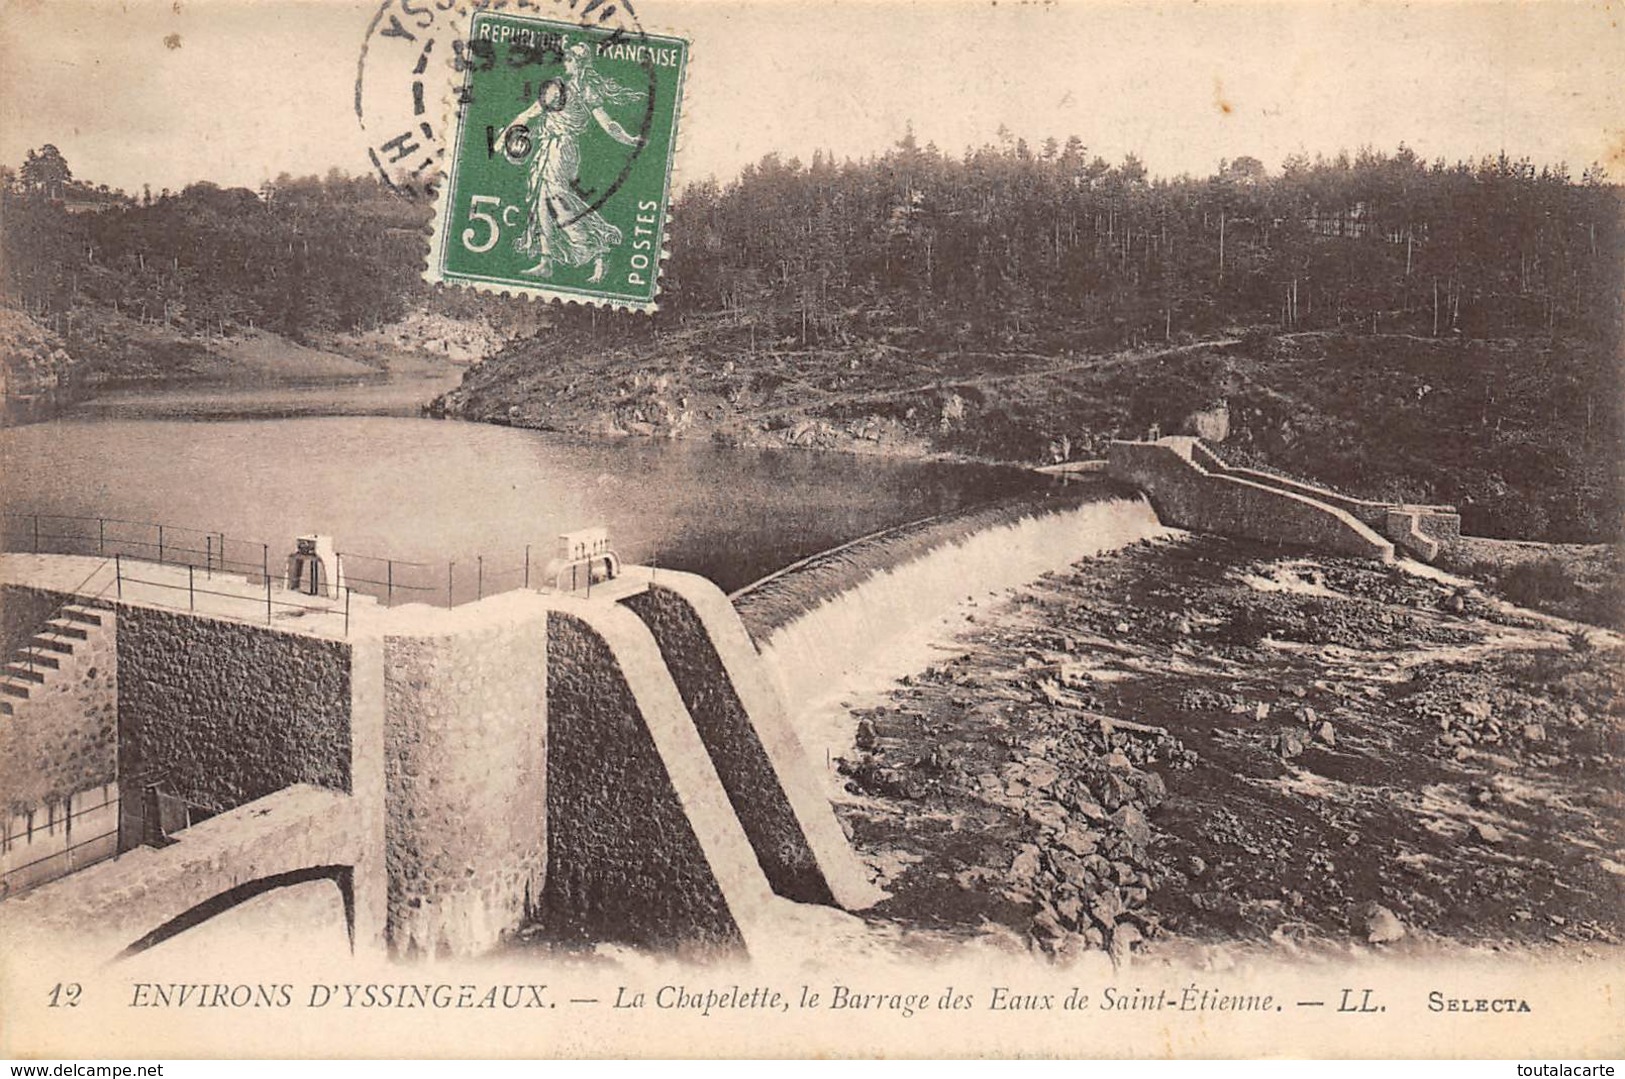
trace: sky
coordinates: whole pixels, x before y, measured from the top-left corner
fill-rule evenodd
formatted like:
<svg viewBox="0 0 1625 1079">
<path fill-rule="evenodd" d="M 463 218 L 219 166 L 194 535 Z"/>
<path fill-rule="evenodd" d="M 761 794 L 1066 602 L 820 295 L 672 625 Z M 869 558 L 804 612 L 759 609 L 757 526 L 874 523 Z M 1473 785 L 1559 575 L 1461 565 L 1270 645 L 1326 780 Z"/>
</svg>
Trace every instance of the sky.
<svg viewBox="0 0 1625 1079">
<path fill-rule="evenodd" d="M 1275 171 L 1287 155 L 1410 145 L 1425 157 L 1470 158 L 1504 151 L 1545 164 L 1567 161 L 1576 175 L 1594 161 L 1625 182 L 1625 33 L 1621 3 L 1530 2 L 1481 4 L 1440 0 L 1412 3 L 1274 2 L 934 0 L 637 0 L 644 29 L 681 35 L 693 42 L 678 161 L 678 182 L 712 176 L 725 181 L 770 151 L 807 161 L 817 149 L 844 159 L 884 151 L 908 130 L 951 153 L 994 141 L 1001 125 L 1034 145 L 1075 134 L 1109 161 L 1136 152 L 1156 175 L 1210 174 L 1222 159 L 1251 154 Z M 363 86 L 372 128 L 364 133 L 355 112 L 358 59 L 382 0 L 0 0 L 0 162 L 18 165 L 27 149 L 51 141 L 61 149 L 77 177 L 130 190 L 177 188 L 199 179 L 252 187 L 280 173 L 368 172 L 368 143 L 391 123 L 407 123 L 414 46 L 372 38 Z"/>
</svg>

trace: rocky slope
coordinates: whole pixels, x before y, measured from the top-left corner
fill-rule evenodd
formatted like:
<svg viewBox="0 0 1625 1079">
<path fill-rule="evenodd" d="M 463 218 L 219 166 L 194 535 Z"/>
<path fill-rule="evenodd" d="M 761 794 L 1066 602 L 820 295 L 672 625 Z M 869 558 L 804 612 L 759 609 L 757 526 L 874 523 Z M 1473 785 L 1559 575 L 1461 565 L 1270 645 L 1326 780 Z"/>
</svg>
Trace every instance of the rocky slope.
<svg viewBox="0 0 1625 1079">
<path fill-rule="evenodd" d="M 66 387 L 72 378 L 75 365 L 59 337 L 22 312 L 0 306 L 0 397 L 26 397 L 56 393 Z"/>
<path fill-rule="evenodd" d="M 1223 443 L 1227 459 L 1275 468 L 1370 499 L 1457 504 L 1469 534 L 1567 542 L 1615 539 L 1625 504 L 1625 473 L 1617 447 L 1625 434 L 1618 362 L 1598 350 L 1549 339 L 1462 340 L 1346 331 L 1282 333 L 1239 329 L 1206 340 L 1100 352 L 1063 338 L 1017 342 L 1002 350 L 946 347 L 923 331 L 899 330 L 825 347 L 799 347 L 795 341 L 758 341 L 725 319 L 693 318 L 677 323 L 625 326 L 600 333 L 577 320 L 515 342 L 468 370 L 461 385 L 438 402 L 446 415 L 546 429 L 714 439 L 720 442 L 906 454 L 935 453 L 1028 464 L 1099 458 L 1112 438 L 1186 430 Z"/>
<path fill-rule="evenodd" d="M 927 948 L 980 936 L 1062 957 L 1103 948 L 1116 953 L 1245 940 L 1270 949 L 1330 951 L 1617 944 L 1625 929 L 1625 798 L 1619 780 L 1625 748 L 1625 654 L 1616 635 L 1520 610 L 1443 575 L 1415 576 L 1362 561 L 1292 556 L 1222 538 L 1185 536 L 1095 558 L 985 607 L 969 608 L 941 663 L 875 696 L 851 701 L 850 744 L 831 746 L 845 786 L 837 811 L 892 897 L 866 916 Z"/>
</svg>

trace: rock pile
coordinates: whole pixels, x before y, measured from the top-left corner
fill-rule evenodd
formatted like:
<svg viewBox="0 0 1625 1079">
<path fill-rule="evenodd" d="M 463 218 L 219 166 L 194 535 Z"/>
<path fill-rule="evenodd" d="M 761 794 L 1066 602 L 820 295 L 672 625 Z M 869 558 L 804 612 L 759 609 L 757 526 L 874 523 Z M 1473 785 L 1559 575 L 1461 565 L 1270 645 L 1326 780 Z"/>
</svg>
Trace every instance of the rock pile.
<svg viewBox="0 0 1625 1079">
<path fill-rule="evenodd" d="M 1549 739 L 1583 723 L 1583 717 L 1561 710 L 1555 702 L 1522 694 L 1485 691 L 1448 672 L 1428 679 L 1426 686 L 1407 698 L 1408 709 L 1421 722 L 1438 729 L 1435 745 L 1440 755 L 1464 759 L 1479 747 L 1535 753 L 1546 748 Z"/>
<path fill-rule="evenodd" d="M 856 758 L 838 762 L 855 793 L 919 800 L 965 796 L 1001 811 L 1015 835 L 1008 862 L 976 866 L 959 874 L 962 888 L 992 881 L 1004 898 L 1026 910 L 1032 946 L 1058 958 L 1101 947 L 1118 957 L 1159 931 L 1158 921 L 1148 908 L 1148 897 L 1170 874 L 1156 852 L 1157 834 L 1150 817 L 1167 797 L 1167 784 L 1158 770 L 1191 768 L 1197 756 L 1164 729 L 1098 713 L 1090 708 L 1085 674 L 1052 656 L 1041 656 L 1016 684 L 1001 688 L 1011 713 L 1020 716 L 1026 737 L 1007 737 L 1003 761 L 970 761 L 967 743 L 946 740 L 922 758 L 899 759 L 884 730 L 893 717 L 869 715 L 858 721 Z M 942 689 L 951 705 L 965 680 L 950 669 L 935 669 L 914 682 Z"/>
</svg>

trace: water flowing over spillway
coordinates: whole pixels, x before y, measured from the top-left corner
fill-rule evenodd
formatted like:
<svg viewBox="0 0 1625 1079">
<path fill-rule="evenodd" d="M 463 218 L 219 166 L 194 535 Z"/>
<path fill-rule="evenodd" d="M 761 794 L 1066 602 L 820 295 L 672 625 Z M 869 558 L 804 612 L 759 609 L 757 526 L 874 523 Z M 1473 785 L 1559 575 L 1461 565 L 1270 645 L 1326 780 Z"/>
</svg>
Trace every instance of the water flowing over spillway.
<svg viewBox="0 0 1625 1079">
<path fill-rule="evenodd" d="M 907 674 L 911 661 L 891 647 L 903 636 L 944 616 L 966 599 L 1016 587 L 1082 559 L 1168 533 L 1144 498 L 1101 485 L 1080 501 L 1026 505 L 989 510 L 852 544 L 743 591 L 734 600 L 769 666 L 774 670 L 795 713 L 829 698 L 857 675 Z"/>
</svg>

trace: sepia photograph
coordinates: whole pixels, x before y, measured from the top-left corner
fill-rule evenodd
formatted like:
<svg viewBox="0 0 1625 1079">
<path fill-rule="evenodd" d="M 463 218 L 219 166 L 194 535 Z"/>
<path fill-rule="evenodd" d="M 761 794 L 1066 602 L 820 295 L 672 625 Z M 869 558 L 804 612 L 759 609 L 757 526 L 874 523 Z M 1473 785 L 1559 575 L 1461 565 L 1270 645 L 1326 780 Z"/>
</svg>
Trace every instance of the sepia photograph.
<svg viewBox="0 0 1625 1079">
<path fill-rule="evenodd" d="M 0 1056 L 11 1060 L 569 1058 L 1612 1059 L 1625 1047 L 1625 100 L 1623 15 L 1607 2 L 1282 0 L 6 0 L 0 7 L 0 968 Z"/>
</svg>

